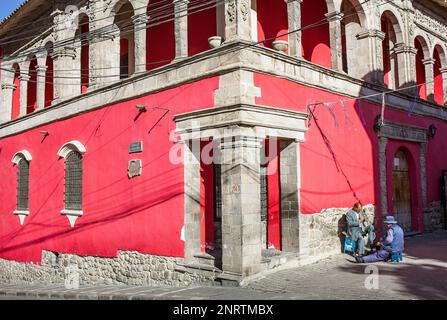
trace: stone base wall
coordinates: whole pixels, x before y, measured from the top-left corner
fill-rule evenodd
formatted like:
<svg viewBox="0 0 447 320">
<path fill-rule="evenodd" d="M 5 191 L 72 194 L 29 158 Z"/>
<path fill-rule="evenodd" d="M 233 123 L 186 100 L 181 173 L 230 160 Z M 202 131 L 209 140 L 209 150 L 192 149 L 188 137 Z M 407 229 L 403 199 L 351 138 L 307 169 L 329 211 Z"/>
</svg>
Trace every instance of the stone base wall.
<svg viewBox="0 0 447 320">
<path fill-rule="evenodd" d="M 144 254 L 136 252 L 120 251 L 118 258 L 105 258 L 90 256 L 80 256 L 68 254 L 60 254 L 43 251 L 41 265 L 25 263 L 21 263 L 0 259 L 0 283 L 7 284 L 65 284 L 65 271 L 68 266 L 77 266 L 80 285 L 140 285 L 170 287 L 182 287 L 197 283 L 210 284 L 214 283 L 214 276 L 208 272 L 203 272 L 186 268 L 183 264 L 183 258 L 164 257 Z"/>
<path fill-rule="evenodd" d="M 429 224 L 431 227 L 431 231 L 440 230 L 444 228 L 444 210 L 441 201 L 437 201 L 435 202 L 430 203 L 430 210 L 428 220 L 429 218 Z"/>
<path fill-rule="evenodd" d="M 302 263 L 313 262 L 331 255 L 341 253 L 343 248 L 343 237 L 342 232 L 347 230 L 346 214 L 351 208 L 333 208 L 326 209 L 319 213 L 313 214 L 300 214 L 300 259 Z M 370 223 L 375 225 L 375 206 L 367 204 L 364 208 Z"/>
</svg>

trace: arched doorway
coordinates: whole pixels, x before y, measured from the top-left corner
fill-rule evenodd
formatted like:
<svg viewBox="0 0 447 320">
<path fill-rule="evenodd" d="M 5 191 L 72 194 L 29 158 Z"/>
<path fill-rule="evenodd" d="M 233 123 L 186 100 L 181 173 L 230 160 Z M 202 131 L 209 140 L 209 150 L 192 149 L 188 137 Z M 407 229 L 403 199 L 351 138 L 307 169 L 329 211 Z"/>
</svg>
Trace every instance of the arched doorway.
<svg viewBox="0 0 447 320">
<path fill-rule="evenodd" d="M 409 163 L 408 158 L 404 150 L 401 147 L 395 154 L 393 164 L 393 204 L 395 216 L 399 224 L 404 230 L 404 232 L 412 232 L 412 214 L 411 191 Z"/>
</svg>

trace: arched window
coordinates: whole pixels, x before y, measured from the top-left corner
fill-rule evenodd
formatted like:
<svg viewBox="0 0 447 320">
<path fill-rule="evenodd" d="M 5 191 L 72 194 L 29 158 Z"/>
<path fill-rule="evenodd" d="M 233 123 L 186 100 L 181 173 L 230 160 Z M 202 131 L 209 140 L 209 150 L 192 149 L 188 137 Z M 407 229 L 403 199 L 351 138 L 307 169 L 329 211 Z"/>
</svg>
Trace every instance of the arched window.
<svg viewBox="0 0 447 320">
<path fill-rule="evenodd" d="M 382 14 L 381 21 L 381 31 L 385 33 L 385 37 L 383 41 L 383 60 L 384 82 L 388 87 L 392 89 L 396 89 L 399 87 L 398 66 L 398 62 L 397 55 L 395 51 L 397 44 L 402 42 L 402 38 L 401 29 L 397 19 L 391 12 L 388 11 Z"/>
<path fill-rule="evenodd" d="M 434 99 L 437 104 L 442 105 L 444 104 L 443 83 L 443 77 L 441 71 L 443 62 L 445 58 L 445 54 L 441 46 L 437 45 L 435 48 L 433 56 L 434 62 Z"/>
<path fill-rule="evenodd" d="M 66 215 L 68 218 L 72 227 L 74 227 L 75 222 L 78 217 L 83 215 L 82 207 L 83 201 L 83 155 L 86 151 L 85 147 L 78 141 L 73 141 L 66 144 L 59 150 L 58 154 L 60 157 L 65 159 L 65 180 L 64 203 L 64 210 L 62 210 L 61 214 Z"/>
<path fill-rule="evenodd" d="M 147 14 L 150 18 L 147 27 L 147 45 L 146 52 L 147 50 L 146 58 L 147 70 L 151 70 L 170 63 L 175 59 L 175 38 L 174 15 L 174 5 L 172 2 L 167 4 L 165 0 L 150 0 L 147 10 Z"/>
<path fill-rule="evenodd" d="M 257 29 L 258 37 L 258 41 L 268 40 L 259 44 L 273 49 L 273 42 L 278 41 L 288 41 L 288 24 L 287 5 L 284 0 L 261 1 L 257 0 L 256 6 L 258 21 Z"/>
<path fill-rule="evenodd" d="M 82 156 L 79 152 L 75 151 L 71 151 L 68 155 L 65 160 L 65 208 L 68 210 L 82 210 L 82 182 L 83 170 L 82 164 L 83 160 Z"/>
<path fill-rule="evenodd" d="M 208 40 L 210 37 L 217 36 L 217 22 L 216 3 L 206 1 L 199 3 L 192 1 L 190 1 L 188 5 L 188 55 L 191 56 L 210 49 L 210 46 Z"/>
<path fill-rule="evenodd" d="M 426 54 L 427 50 L 427 45 L 425 41 L 422 37 L 416 37 L 414 42 L 414 46 L 417 51 L 415 59 L 416 59 L 415 63 L 416 73 L 416 81 L 418 88 L 419 97 L 423 99 L 427 99 L 426 81 L 426 77 L 425 68 L 423 60 L 429 58 Z"/>
<path fill-rule="evenodd" d="M 16 62 L 13 67 L 14 76 L 13 80 L 13 84 L 15 87 L 12 98 L 12 110 L 11 119 L 13 120 L 18 118 L 20 114 L 20 68 L 18 64 Z"/>
<path fill-rule="evenodd" d="M 54 71 L 53 60 L 51 56 L 51 55 L 53 51 L 53 45 L 54 44 L 50 43 L 46 45 L 47 51 L 46 67 L 47 67 L 45 78 L 45 102 L 44 107 L 48 107 L 52 104 L 54 97 Z"/>
<path fill-rule="evenodd" d="M 86 93 L 89 86 L 89 42 L 88 38 L 89 30 L 89 17 L 85 14 L 81 14 L 79 18 L 79 27 L 77 31 L 77 35 L 80 39 L 81 43 L 80 63 L 81 73 L 81 93 Z"/>
<path fill-rule="evenodd" d="M 119 28 L 120 32 L 120 79 L 128 78 L 130 76 L 135 72 L 135 48 L 134 25 L 132 21 L 132 17 L 134 16 L 134 11 L 132 6 L 130 2 L 127 1 L 123 3 L 119 2 L 117 5 L 117 11 L 115 11 L 115 17 L 114 21 L 115 25 Z"/>
<path fill-rule="evenodd" d="M 28 83 L 27 94 L 27 108 L 26 113 L 29 114 L 35 111 L 37 107 L 37 59 L 34 55 L 31 59 L 31 61 L 29 67 L 29 76 L 30 78 Z"/>
<path fill-rule="evenodd" d="M 330 41 L 329 23 L 322 23 L 321 25 L 314 27 L 302 30 L 302 54 L 303 58 L 311 62 L 330 68 L 332 67 Z M 311 0 L 313 1 L 306 0 L 301 3 L 301 27 L 303 28 L 324 20 L 326 19 L 326 15 L 328 12 L 328 8 L 325 0 Z"/>
<path fill-rule="evenodd" d="M 13 214 L 18 215 L 23 226 L 24 218 L 29 215 L 29 182 L 30 162 L 32 159 L 31 154 L 27 151 L 20 151 L 14 155 L 12 160 L 13 164 L 17 166 L 18 170 L 17 171 L 18 176 L 17 185 L 17 207 Z"/>
</svg>

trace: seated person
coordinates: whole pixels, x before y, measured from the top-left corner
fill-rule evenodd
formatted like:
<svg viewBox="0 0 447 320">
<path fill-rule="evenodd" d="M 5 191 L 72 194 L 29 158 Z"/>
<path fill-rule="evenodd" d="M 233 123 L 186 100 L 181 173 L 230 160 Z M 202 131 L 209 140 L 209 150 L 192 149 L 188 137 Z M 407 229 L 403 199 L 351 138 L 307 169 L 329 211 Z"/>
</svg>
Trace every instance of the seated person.
<svg viewBox="0 0 447 320">
<path fill-rule="evenodd" d="M 367 256 L 361 257 L 356 257 L 356 263 L 369 263 L 382 261 L 386 261 L 390 257 L 392 253 L 403 253 L 404 247 L 404 233 L 401 227 L 397 223 L 393 216 L 387 216 L 384 222 L 386 226 L 387 230 L 387 234 L 385 238 L 382 242 L 378 242 L 377 245 L 380 248 L 375 252 Z"/>
<path fill-rule="evenodd" d="M 348 233 L 352 241 L 357 242 L 357 255 L 362 256 L 365 254 L 365 241 L 363 237 L 368 235 L 369 240 L 372 244 L 376 237 L 375 230 L 373 225 L 368 223 L 366 215 L 360 202 L 354 204 L 353 208 L 346 214 L 346 216 L 348 227 Z"/>
</svg>

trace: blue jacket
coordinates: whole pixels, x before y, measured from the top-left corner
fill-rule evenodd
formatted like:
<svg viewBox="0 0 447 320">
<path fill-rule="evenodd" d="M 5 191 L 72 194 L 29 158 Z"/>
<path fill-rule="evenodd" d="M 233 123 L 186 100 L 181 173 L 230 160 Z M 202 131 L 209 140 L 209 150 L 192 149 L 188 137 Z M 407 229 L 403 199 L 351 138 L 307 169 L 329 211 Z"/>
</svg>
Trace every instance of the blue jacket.
<svg viewBox="0 0 447 320">
<path fill-rule="evenodd" d="M 387 236 L 383 242 L 385 250 L 394 253 L 402 253 L 404 250 L 404 233 L 402 229 L 399 225 L 395 224 L 387 231 Z"/>
<path fill-rule="evenodd" d="M 361 228 L 359 219 L 357 217 L 356 213 L 352 208 L 346 215 L 348 230 L 349 235 L 352 240 L 355 241 L 362 237 L 362 230 Z M 359 214 L 359 215 L 365 217 L 366 220 L 366 218 L 362 210 Z"/>
</svg>

